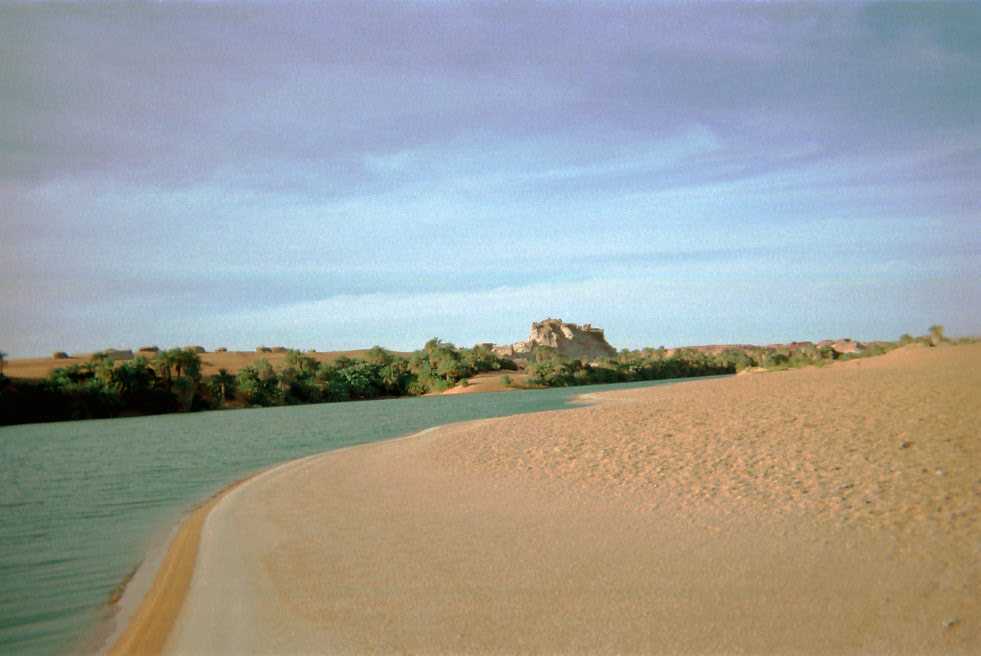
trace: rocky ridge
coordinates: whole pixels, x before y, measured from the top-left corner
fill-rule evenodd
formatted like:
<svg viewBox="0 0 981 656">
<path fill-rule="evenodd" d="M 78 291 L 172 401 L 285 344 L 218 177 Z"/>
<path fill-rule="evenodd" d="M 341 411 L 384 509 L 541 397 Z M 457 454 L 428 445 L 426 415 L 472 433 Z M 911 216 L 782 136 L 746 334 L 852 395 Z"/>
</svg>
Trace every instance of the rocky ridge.
<svg viewBox="0 0 981 656">
<path fill-rule="evenodd" d="M 548 318 L 543 321 L 532 323 L 528 339 L 508 345 L 492 345 L 493 351 L 499 355 L 512 358 L 524 358 L 530 355 L 536 346 L 543 346 L 556 349 L 561 356 L 588 361 L 615 356 L 617 351 L 606 341 L 603 330 L 590 324 L 581 324 L 566 323 L 559 319 Z"/>
</svg>

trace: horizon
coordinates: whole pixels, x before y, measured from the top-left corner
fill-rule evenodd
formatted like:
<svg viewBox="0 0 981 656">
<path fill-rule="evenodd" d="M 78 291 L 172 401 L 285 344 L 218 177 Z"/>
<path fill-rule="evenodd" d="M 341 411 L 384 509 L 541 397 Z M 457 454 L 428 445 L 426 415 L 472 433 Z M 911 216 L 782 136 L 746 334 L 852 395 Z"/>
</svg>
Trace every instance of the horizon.
<svg viewBox="0 0 981 656">
<path fill-rule="evenodd" d="M 251 347 L 221 343 L 207 345 L 192 341 L 180 344 L 152 344 L 141 342 L 137 344 L 116 344 L 88 350 L 66 351 L 70 358 L 89 356 L 96 352 L 110 350 L 132 351 L 134 356 L 143 355 L 138 349 L 148 346 L 163 349 L 204 347 L 206 353 L 216 353 L 219 348 L 231 353 L 254 353 L 265 355 L 258 348 L 284 348 L 301 352 L 333 353 L 359 351 L 379 347 L 394 353 L 409 353 L 422 350 L 426 342 L 416 346 L 394 347 L 378 343 L 327 349 L 318 348 L 314 345 L 302 345 L 274 342 L 259 344 Z M 792 338 L 768 342 L 707 342 L 678 344 L 656 343 L 624 345 L 612 342 L 606 334 L 605 327 L 593 323 L 593 327 L 603 330 L 606 341 L 618 351 L 625 349 L 635 351 L 651 348 L 679 349 L 718 346 L 743 346 L 766 347 L 810 342 L 817 343 L 827 340 L 838 341 L 854 341 L 859 343 L 896 342 L 904 333 L 914 338 L 927 336 L 930 331 L 908 331 L 893 337 L 869 338 L 858 338 L 851 336 L 827 336 L 800 338 Z M 437 339 L 460 348 L 471 348 L 484 343 L 491 343 L 495 346 L 506 346 L 527 339 L 527 335 L 503 342 L 489 342 L 482 340 L 471 342 L 462 342 L 434 335 L 428 339 Z M 51 353 L 23 355 L 17 355 L 13 358 L 7 352 L 6 359 L 33 359 L 51 357 Z M 981 335 L 954 335 L 944 331 L 947 338 L 981 338 Z M 591 322 L 566 321 L 561 318 L 556 318 L 564 323 L 582 324 Z M 543 318 L 534 321 L 547 320 Z"/>
<path fill-rule="evenodd" d="M 950 336 L 981 335 L 981 86 L 981 5 L 964 3 L 809 5 L 586 5 L 217 3 L 58 5 L 28 2 L 0 5 L 0 348 L 11 358 L 156 345 L 204 344 L 246 351 L 281 344 L 332 352 L 373 346 L 414 351 L 434 335 L 462 346 L 523 340 L 530 323 L 548 316 L 600 326 L 617 349 L 730 343 L 767 344 L 820 339 L 893 340 L 942 323 Z"/>
</svg>

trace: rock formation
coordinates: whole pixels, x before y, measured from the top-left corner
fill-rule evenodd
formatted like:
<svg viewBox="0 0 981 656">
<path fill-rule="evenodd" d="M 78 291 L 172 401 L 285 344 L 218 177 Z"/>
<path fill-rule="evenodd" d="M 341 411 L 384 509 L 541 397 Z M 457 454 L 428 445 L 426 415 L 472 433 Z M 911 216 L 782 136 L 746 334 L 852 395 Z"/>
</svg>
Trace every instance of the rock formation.
<svg viewBox="0 0 981 656">
<path fill-rule="evenodd" d="M 560 319 L 548 319 L 532 323 L 528 339 L 513 344 L 493 347 L 494 352 L 505 357 L 527 357 L 537 345 L 555 348 L 562 356 L 589 361 L 615 356 L 617 351 L 605 340 L 604 331 L 589 324 L 577 324 L 565 323 Z"/>
</svg>

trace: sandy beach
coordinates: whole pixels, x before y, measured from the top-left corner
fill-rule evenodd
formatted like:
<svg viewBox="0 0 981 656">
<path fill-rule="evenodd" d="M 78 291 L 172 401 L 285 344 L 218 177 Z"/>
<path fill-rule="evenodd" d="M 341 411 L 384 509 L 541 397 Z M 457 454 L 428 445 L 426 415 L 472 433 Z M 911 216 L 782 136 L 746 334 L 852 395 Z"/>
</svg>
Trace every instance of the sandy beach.
<svg viewBox="0 0 981 656">
<path fill-rule="evenodd" d="M 334 452 L 282 465 L 237 487 L 187 521 L 169 555 L 184 564 L 162 567 L 160 579 L 188 581 L 148 598 L 127 632 L 138 634 L 169 608 L 179 609 L 152 632 L 155 642 L 117 643 L 118 653 L 839 653 L 977 653 L 981 648 L 981 434 L 981 346 L 914 348 L 828 367 L 749 375 L 604 394 L 582 408 L 451 425 L 409 438 Z"/>
</svg>

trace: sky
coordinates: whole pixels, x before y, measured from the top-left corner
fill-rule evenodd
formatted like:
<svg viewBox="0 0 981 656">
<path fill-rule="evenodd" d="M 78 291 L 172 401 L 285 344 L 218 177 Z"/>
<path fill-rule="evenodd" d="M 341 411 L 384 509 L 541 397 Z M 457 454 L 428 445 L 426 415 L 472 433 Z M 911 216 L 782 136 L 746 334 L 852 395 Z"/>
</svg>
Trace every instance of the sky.
<svg viewBox="0 0 981 656">
<path fill-rule="evenodd" d="M 68 3 L 0 2 L 0 349 L 15 357 L 116 347 L 199 345 L 249 350 L 263 344 L 330 350 L 372 346 L 414 350 L 434 335 L 460 345 L 523 340 L 532 321 L 550 317 L 602 326 L 615 348 L 824 338 L 893 339 L 940 322 L 953 335 L 981 335 L 981 3 L 884 4 L 444 3 Z"/>
</svg>

